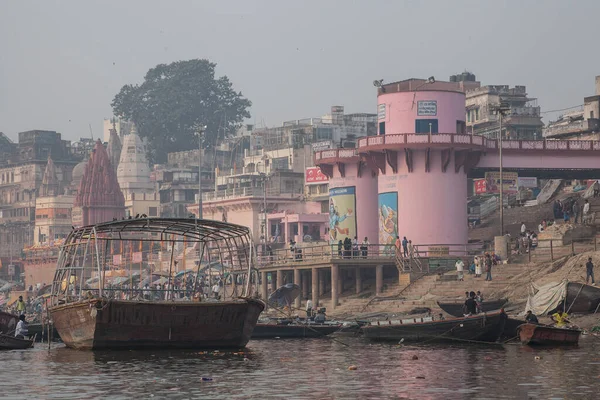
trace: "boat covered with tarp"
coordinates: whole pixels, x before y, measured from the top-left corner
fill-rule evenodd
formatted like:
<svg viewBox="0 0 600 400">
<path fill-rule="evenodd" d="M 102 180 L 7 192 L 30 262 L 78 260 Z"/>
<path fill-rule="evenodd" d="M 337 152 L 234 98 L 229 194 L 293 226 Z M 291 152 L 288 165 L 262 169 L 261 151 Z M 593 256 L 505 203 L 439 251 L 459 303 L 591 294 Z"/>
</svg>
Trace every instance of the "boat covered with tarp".
<svg viewBox="0 0 600 400">
<path fill-rule="evenodd" d="M 546 315 L 554 313 L 558 309 L 563 309 L 568 313 L 592 313 L 597 312 L 600 305 L 600 288 L 580 283 L 563 280 L 560 282 L 553 282 L 543 285 L 531 284 L 530 291 L 525 309 L 522 314 L 529 310 L 536 315 Z"/>
<path fill-rule="evenodd" d="M 146 218 L 135 218 L 75 228 L 62 245 L 52 286 L 52 293 L 48 300 L 51 317 L 60 337 L 68 347 L 82 349 L 186 348 L 245 347 L 266 304 L 251 295 L 257 292 L 258 277 L 255 265 L 254 246 L 249 228 L 218 221 L 196 219 Z M 217 262 L 221 267 L 218 273 L 206 273 L 205 266 Z"/>
</svg>

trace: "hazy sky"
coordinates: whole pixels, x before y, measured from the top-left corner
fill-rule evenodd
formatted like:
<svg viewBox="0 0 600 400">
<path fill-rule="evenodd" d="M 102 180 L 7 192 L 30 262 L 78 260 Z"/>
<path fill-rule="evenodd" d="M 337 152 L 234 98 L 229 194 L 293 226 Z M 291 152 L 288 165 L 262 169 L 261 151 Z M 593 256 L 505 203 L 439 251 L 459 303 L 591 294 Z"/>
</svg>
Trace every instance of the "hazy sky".
<svg viewBox="0 0 600 400">
<path fill-rule="evenodd" d="M 192 58 L 207 58 L 218 64 L 218 73 L 228 75 L 235 87 L 253 102 L 251 113 L 256 123 L 274 126 L 286 120 L 323 115 L 333 105 L 344 105 L 346 112 L 375 112 L 376 99 L 372 81 L 378 77 L 390 81 L 434 75 L 438 80 L 447 80 L 449 75 L 469 70 L 484 84 L 526 85 L 531 96 L 538 98 L 543 111 L 579 105 L 585 96 L 594 95 L 594 75 L 600 75 L 600 56 L 597 18 L 600 13 L 600 0 L 539 0 L 501 1 L 497 0 L 381 1 L 267 1 L 235 0 L 208 1 L 106 0 L 100 1 L 0 0 L 0 130 L 14 139 L 18 132 L 33 129 L 58 130 L 67 140 L 89 135 L 88 123 L 92 125 L 95 138 L 101 134 L 103 118 L 111 116 L 110 102 L 123 84 L 141 82 L 146 71 L 157 64 Z"/>
</svg>

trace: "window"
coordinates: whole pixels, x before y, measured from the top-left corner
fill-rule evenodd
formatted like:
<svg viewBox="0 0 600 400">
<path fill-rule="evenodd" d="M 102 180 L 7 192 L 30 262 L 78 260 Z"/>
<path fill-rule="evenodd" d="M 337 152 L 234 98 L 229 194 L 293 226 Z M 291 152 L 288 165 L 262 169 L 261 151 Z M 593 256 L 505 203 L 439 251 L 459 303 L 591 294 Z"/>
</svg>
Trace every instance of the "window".
<svg viewBox="0 0 600 400">
<path fill-rule="evenodd" d="M 438 133 L 438 119 L 416 119 L 415 122 L 415 133 L 420 134 Z"/>
<path fill-rule="evenodd" d="M 470 110 L 468 111 L 467 112 L 467 122 L 471 122 L 471 110 Z"/>
<path fill-rule="evenodd" d="M 320 141 L 331 140 L 333 139 L 333 128 L 331 127 L 318 127 L 316 130 L 316 141 Z"/>
<path fill-rule="evenodd" d="M 379 133 L 380 135 L 384 135 L 386 133 L 385 130 L 385 122 L 380 122 L 379 125 Z"/>
<path fill-rule="evenodd" d="M 157 207 L 149 207 L 149 208 L 148 212 L 150 217 L 153 217 L 158 216 Z"/>
<path fill-rule="evenodd" d="M 456 133 L 459 134 L 465 134 L 466 132 L 466 125 L 464 121 L 457 120 L 456 123 Z"/>
<path fill-rule="evenodd" d="M 479 119 L 479 108 L 476 108 L 475 111 L 475 121 L 478 121 Z"/>
<path fill-rule="evenodd" d="M 271 168 L 275 170 L 285 170 L 289 169 L 289 161 L 288 157 L 279 157 L 281 158 L 276 158 L 272 159 L 272 166 Z"/>
<path fill-rule="evenodd" d="M 590 111 L 590 119 L 594 119 L 594 112 L 592 111 Z"/>
</svg>

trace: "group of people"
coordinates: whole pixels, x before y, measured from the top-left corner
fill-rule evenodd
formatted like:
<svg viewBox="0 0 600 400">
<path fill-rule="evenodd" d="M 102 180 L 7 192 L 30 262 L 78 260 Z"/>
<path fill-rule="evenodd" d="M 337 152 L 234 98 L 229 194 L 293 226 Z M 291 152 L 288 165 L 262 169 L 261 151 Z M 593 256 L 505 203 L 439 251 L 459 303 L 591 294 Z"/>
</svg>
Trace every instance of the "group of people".
<svg viewBox="0 0 600 400">
<path fill-rule="evenodd" d="M 346 237 L 343 241 L 339 239 L 337 246 L 338 256 L 342 258 L 367 258 L 370 242 L 366 236 L 360 244 L 356 235 L 353 240 L 349 238 L 351 237 Z"/>
<path fill-rule="evenodd" d="M 551 319 L 556 327 L 560 327 L 563 328 L 568 326 L 572 322 L 568 319 L 568 315 L 565 310 L 563 306 L 559 306 L 554 313 L 551 314 Z M 533 324 L 539 324 L 539 321 L 536 315 L 531 312 L 533 311 L 527 310 L 525 317 L 525 322 Z"/>
<path fill-rule="evenodd" d="M 565 222 L 571 221 L 576 224 L 579 223 L 588 223 L 590 215 L 590 205 L 588 200 L 584 201 L 583 208 L 576 199 L 569 198 L 562 200 L 557 199 L 553 204 L 553 212 L 555 220 L 561 219 Z M 597 193 L 595 189 L 593 193 Z M 595 194 L 594 197 L 598 197 Z"/>
<path fill-rule="evenodd" d="M 469 274 L 474 274 L 476 278 L 480 278 L 485 270 L 486 276 L 485 281 L 492 281 L 492 267 L 499 264 L 501 260 L 499 256 L 493 252 L 487 252 L 482 256 L 475 256 L 472 263 L 469 268 Z M 457 271 L 458 275 L 457 279 L 460 281 L 464 281 L 464 262 L 460 259 L 458 259 L 455 264 Z"/>
<path fill-rule="evenodd" d="M 408 240 L 406 236 L 404 236 L 402 240 L 398 235 L 396 239 L 395 245 L 397 253 L 401 256 L 405 258 L 412 258 L 414 253 L 414 248 L 412 242 L 412 240 Z"/>
<path fill-rule="evenodd" d="M 477 314 L 483 311 L 482 305 L 483 303 L 483 296 L 480 291 L 475 292 L 471 291 L 469 292 L 465 292 L 465 298 L 466 296 L 465 302 L 463 307 L 463 311 L 466 316 L 473 315 Z"/>
</svg>

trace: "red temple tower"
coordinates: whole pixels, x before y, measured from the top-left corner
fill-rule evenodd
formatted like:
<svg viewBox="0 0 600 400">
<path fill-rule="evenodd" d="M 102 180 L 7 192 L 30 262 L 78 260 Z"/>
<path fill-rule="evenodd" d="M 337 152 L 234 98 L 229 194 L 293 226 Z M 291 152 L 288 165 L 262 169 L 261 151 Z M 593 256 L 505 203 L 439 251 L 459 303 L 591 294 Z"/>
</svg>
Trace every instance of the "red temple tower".
<svg viewBox="0 0 600 400">
<path fill-rule="evenodd" d="M 107 151 L 100 140 L 98 140 L 87 164 L 78 189 L 77 195 L 74 202 L 73 215 L 73 224 L 76 226 L 92 225 L 113 220 L 115 218 L 122 219 L 125 214 L 125 203 L 124 196 L 120 188 L 115 171 L 111 164 Z"/>
</svg>

